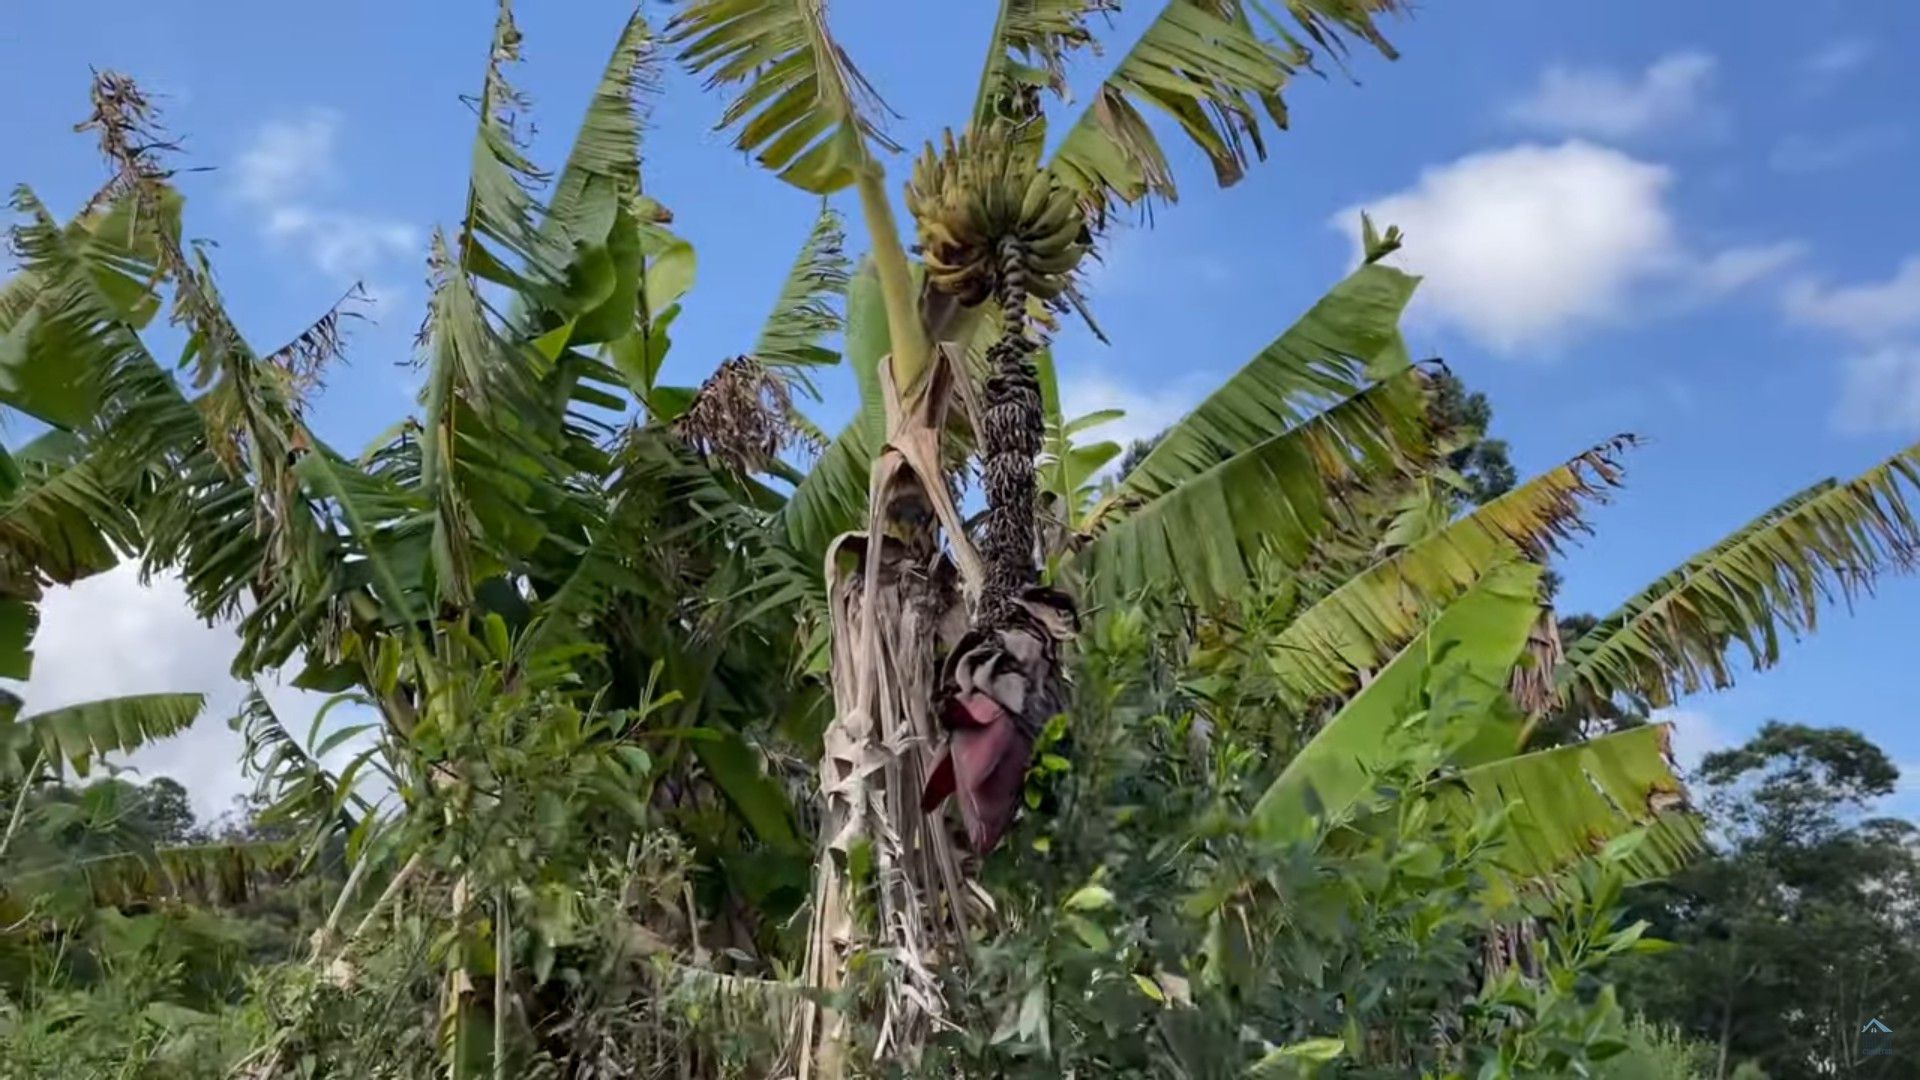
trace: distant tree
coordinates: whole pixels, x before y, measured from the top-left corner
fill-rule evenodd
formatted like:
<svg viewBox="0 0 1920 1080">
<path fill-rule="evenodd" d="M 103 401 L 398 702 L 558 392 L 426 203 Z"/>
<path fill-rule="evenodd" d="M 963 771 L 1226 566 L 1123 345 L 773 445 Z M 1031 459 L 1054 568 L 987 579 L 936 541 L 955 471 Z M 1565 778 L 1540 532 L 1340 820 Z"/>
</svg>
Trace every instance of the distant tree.
<svg viewBox="0 0 1920 1080">
<path fill-rule="evenodd" d="M 1165 430 L 1148 438 L 1131 440 L 1115 474 L 1117 476 L 1128 476 L 1165 436 Z"/>
<path fill-rule="evenodd" d="M 143 830 L 158 844 L 185 844 L 196 832 L 196 820 L 187 790 L 171 777 L 159 776 L 149 781 L 139 789 L 138 812 L 144 820 Z"/>
<path fill-rule="evenodd" d="M 5 853 L 15 865 L 33 866 L 97 857 L 125 850 L 139 851 L 188 843 L 198 832 L 187 790 L 171 778 L 159 777 L 142 786 L 113 775 L 84 784 L 44 782 L 22 791 L 0 785 L 0 802 L 9 807 L 17 800 L 20 805 L 19 819 Z"/>
<path fill-rule="evenodd" d="M 1920 1047 L 1896 1042 L 1893 1056 L 1861 1057 L 1858 1034 L 1876 1017 L 1897 1032 L 1920 1031 L 1920 920 L 1913 901 L 1920 896 L 1920 834 L 1910 822 L 1866 816 L 1873 801 L 1894 791 L 1899 772 L 1880 748 L 1854 730 L 1770 722 L 1748 744 L 1707 756 L 1695 783 L 1717 840 L 1709 857 L 1643 894 L 1641 915 L 1680 949 L 1654 958 L 1626 986 L 1650 1017 L 1672 1022 L 1716 1047 L 1715 1078 L 1751 1061 L 1775 1080 L 1836 1076 L 1871 1078 L 1920 1076 Z"/>
<path fill-rule="evenodd" d="M 1474 505 L 1481 505 L 1511 490 L 1519 476 L 1510 459 L 1508 442 L 1487 437 L 1493 417 L 1492 406 L 1484 393 L 1468 391 L 1464 383 L 1450 371 L 1442 371 L 1434 379 L 1434 410 L 1441 430 L 1452 432 L 1455 448 L 1448 454 L 1447 463 L 1467 484 L 1466 496 Z"/>
</svg>

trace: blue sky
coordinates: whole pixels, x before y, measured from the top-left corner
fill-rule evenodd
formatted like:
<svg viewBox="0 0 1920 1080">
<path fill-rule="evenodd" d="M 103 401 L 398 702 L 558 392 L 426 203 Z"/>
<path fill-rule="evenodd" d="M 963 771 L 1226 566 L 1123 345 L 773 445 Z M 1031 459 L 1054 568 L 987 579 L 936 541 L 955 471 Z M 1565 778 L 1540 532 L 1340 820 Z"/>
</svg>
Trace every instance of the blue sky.
<svg viewBox="0 0 1920 1080">
<path fill-rule="evenodd" d="M 1523 473 L 1547 467 L 1621 430 L 1652 440 L 1629 458 L 1629 489 L 1592 516 L 1597 535 L 1565 561 L 1564 607 L 1600 611 L 1793 490 L 1827 475 L 1854 473 L 1920 437 L 1920 232 L 1906 211 L 1920 159 L 1909 103 L 1919 98 L 1920 7 L 1900 0 L 1760 0 L 1729 20 L 1722 6 L 1624 1 L 1441 0 L 1389 28 L 1402 60 L 1366 56 L 1291 90 L 1293 129 L 1270 140 L 1270 159 L 1233 190 L 1216 191 L 1204 165 L 1181 153 L 1182 201 L 1116 236 L 1093 285 L 1110 349 L 1071 329 L 1058 346 L 1071 406 L 1128 408 L 1121 434 L 1150 434 L 1227 375 L 1350 267 L 1358 208 L 1408 230 L 1404 264 L 1429 276 L 1410 321 L 1410 342 L 1488 393 Z M 379 298 L 315 413 L 323 434 L 353 450 L 409 408 L 416 375 L 403 365 L 422 310 L 425 238 L 459 211 L 473 123 L 459 97 L 476 89 L 492 20 L 489 3 L 268 5 L 202 0 L 190 10 L 118 1 L 25 7 L 0 26 L 0 138 L 6 183 L 28 182 L 59 211 L 72 209 L 104 176 L 89 141 L 69 130 L 84 114 L 89 65 L 127 70 L 163 96 L 171 127 L 186 140 L 190 231 L 217 241 L 222 286 L 260 347 L 295 333 L 359 279 Z M 710 130 L 720 103 L 668 67 L 647 136 L 646 183 L 700 250 L 700 279 L 677 329 L 669 376 L 688 383 L 749 343 L 816 205 L 757 170 Z M 1920 622 L 1920 582 L 1891 580 L 1850 619 L 1839 609 L 1773 673 L 1743 677 L 1737 690 L 1684 702 L 1677 718 L 1685 751 L 1736 740 L 1768 717 L 1860 727 L 1920 777 L 1920 681 L 1904 677 Z M 221 687 L 231 637 L 193 624 L 169 583 L 146 589 L 118 572 L 50 605 L 32 705 L 141 689 Z M 910 147 L 966 115 L 993 6 L 842 0 L 831 9 L 835 31 L 900 117 L 888 129 Z M 558 161 L 628 6 L 584 1 L 522 5 L 527 59 L 515 76 L 534 101 L 539 157 Z M 194 782 L 206 808 L 239 789 L 229 735 L 213 720 L 143 762 Z M 1160 4 L 1130 0 L 1104 37 L 1120 50 Z M 841 379 L 818 412 L 836 423 L 851 406 Z M 1080 63 L 1073 82 L 1085 91 L 1112 56 Z M 1920 811 L 1920 786 L 1899 801 Z"/>
</svg>

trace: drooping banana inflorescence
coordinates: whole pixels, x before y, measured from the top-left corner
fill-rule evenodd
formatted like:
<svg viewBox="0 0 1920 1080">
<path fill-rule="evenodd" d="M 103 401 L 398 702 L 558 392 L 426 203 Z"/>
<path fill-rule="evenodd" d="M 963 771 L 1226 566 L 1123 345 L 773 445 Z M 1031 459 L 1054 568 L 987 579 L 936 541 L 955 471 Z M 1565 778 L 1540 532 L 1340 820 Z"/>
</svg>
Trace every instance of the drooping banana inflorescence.
<svg viewBox="0 0 1920 1080">
<path fill-rule="evenodd" d="M 987 350 L 988 374 L 980 438 L 987 505 L 982 550 L 988 574 L 976 616 L 979 623 L 998 623 L 1021 591 L 1034 583 L 1035 461 L 1044 437 L 1044 415 L 1037 375 L 1029 356 L 1037 346 L 1027 335 L 1027 276 L 1021 242 L 1010 237 L 999 240 L 996 300 L 1002 309 L 1003 323 L 1000 336 Z"/>
<path fill-rule="evenodd" d="M 978 436 L 987 506 L 980 548 L 987 575 L 968 632 L 945 660 L 939 709 L 950 739 L 929 780 L 922 805 L 930 811 L 957 793 L 972 849 L 982 854 L 998 844 L 1018 806 L 1037 729 L 1065 704 L 1057 647 L 1075 627 L 1074 606 L 1065 594 L 1038 587 L 1035 560 L 1036 461 L 1044 435 L 1044 410 L 1031 354 L 1037 349 L 1029 303 L 1059 297 L 1091 242 L 1078 199 L 1032 158 L 1032 149 L 995 128 L 946 138 L 942 154 L 927 148 L 907 188 L 907 205 L 915 217 L 930 283 L 969 307 L 993 298 L 1002 312 L 1001 334 L 987 351 L 988 373 Z"/>
</svg>

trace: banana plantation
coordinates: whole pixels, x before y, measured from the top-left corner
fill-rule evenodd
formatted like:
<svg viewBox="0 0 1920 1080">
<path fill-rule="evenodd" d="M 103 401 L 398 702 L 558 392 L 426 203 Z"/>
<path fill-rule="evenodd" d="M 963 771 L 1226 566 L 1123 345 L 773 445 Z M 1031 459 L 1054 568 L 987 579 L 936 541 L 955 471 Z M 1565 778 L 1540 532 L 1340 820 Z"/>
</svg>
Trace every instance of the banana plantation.
<svg viewBox="0 0 1920 1080">
<path fill-rule="evenodd" d="M 0 288 L 0 402 L 14 415 L 0 461 L 0 676 L 28 680 L 48 593 L 126 563 L 181 583 L 198 617 L 237 628 L 234 678 L 330 695 L 312 730 L 278 715 L 262 689 L 229 718 L 192 693 L 115 697 L 32 714 L 0 694 L 0 1074 L 9 1077 L 1657 1077 L 1663 1042 L 1621 984 L 1662 950 L 1637 900 L 1715 845 L 1654 710 L 1778 662 L 1796 638 L 1920 554 L 1920 445 L 1795 493 L 1590 621 L 1562 621 L 1550 566 L 1598 502 L 1624 497 L 1637 437 L 1563 448 L 1564 464 L 1473 499 L 1456 465 L 1483 433 L 1438 405 L 1458 384 L 1444 362 L 1411 355 L 1400 322 L 1421 283 L 1389 258 L 1422 237 L 1368 220 L 1358 265 L 1253 355 L 1206 358 L 1234 373 L 1155 440 L 1129 449 L 1097 435 L 1108 414 L 1065 416 L 1052 339 L 1100 310 L 1086 274 L 1121 219 L 1177 231 L 1176 163 L 1204 157 L 1222 186 L 1260 165 L 1300 76 L 1390 60 L 1400 0 L 1169 0 L 1134 41 L 1109 35 L 1102 0 L 1001 0 L 970 114 L 912 119 L 935 135 L 905 149 L 817 0 L 690 0 L 617 28 L 584 116 L 542 118 L 572 133 L 564 161 L 533 161 L 515 15 L 502 1 L 474 79 L 470 181 L 429 243 L 418 400 L 368 447 L 337 446 L 310 423 L 310 402 L 342 351 L 349 303 L 289 341 L 260 341 L 232 317 L 175 178 L 192 165 L 135 77 L 101 69 L 72 111 L 103 162 L 97 195 L 63 218 L 25 185 L 13 189 L 15 269 Z M 800 248 L 764 251 L 785 282 L 727 356 L 673 357 L 698 385 L 663 382 L 676 315 L 704 303 L 692 280 L 696 244 L 645 183 L 644 136 L 664 64 L 705 81 L 727 139 L 778 183 L 822 196 Z M 99 770 L 197 723 L 240 731 L 257 793 L 246 829 L 183 835 L 150 822 L 143 789 Z M 852 421 L 834 433 L 808 416 L 832 367 L 859 387 Z M 1069 101 L 1063 65 L 1100 49 L 1098 93 Z"/>
</svg>

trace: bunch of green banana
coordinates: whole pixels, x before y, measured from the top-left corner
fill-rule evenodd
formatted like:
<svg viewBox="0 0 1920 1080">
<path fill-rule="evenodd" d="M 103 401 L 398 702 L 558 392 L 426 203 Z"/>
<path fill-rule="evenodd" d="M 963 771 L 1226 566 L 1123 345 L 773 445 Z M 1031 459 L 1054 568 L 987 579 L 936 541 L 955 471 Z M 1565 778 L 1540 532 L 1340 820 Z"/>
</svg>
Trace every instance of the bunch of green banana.
<svg viewBox="0 0 1920 1080">
<path fill-rule="evenodd" d="M 941 155 L 929 143 L 906 188 L 907 206 L 916 219 L 919 242 L 932 284 L 970 306 L 991 296 L 1002 272 L 1005 242 L 1010 241 L 1027 292 L 1040 299 L 1051 299 L 1067 289 L 1071 273 L 1091 246 L 1084 216 L 1075 195 L 1032 159 L 1031 155 L 997 127 L 956 137 L 948 131 Z"/>
</svg>

